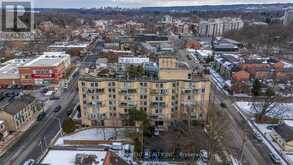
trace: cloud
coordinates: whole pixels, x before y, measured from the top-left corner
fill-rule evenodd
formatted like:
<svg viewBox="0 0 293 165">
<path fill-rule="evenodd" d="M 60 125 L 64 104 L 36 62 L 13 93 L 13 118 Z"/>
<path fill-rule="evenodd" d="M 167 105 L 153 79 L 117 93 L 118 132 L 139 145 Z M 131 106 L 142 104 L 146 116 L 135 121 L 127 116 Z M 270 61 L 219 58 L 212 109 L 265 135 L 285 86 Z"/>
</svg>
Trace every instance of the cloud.
<svg viewBox="0 0 293 165">
<path fill-rule="evenodd" d="M 206 5 L 229 4 L 243 4 L 270 3 L 293 3 L 293 0 L 33 0 L 34 4 L 34 6 L 38 7 L 49 8 L 91 8 L 107 6 L 115 7 L 117 6 L 122 7 L 126 7 L 130 8 L 148 6 L 183 6 L 202 5 Z"/>
</svg>

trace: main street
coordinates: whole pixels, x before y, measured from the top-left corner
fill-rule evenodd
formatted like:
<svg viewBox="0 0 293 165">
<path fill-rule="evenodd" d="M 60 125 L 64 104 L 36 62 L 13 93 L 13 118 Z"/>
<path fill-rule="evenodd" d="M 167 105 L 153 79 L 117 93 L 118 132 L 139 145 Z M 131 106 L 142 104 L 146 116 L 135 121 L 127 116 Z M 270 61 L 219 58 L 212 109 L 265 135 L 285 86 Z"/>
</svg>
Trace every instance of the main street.
<svg viewBox="0 0 293 165">
<path fill-rule="evenodd" d="M 220 106 L 221 103 L 223 103 L 227 106 L 225 108 L 221 108 L 225 113 L 228 116 L 229 122 L 231 126 L 229 132 L 231 133 L 232 139 L 229 139 L 230 146 L 234 146 L 235 148 L 239 149 L 239 154 L 237 155 L 241 155 L 241 147 L 243 150 L 243 155 L 248 165 L 249 164 L 264 164 L 266 165 L 273 164 L 269 156 L 270 151 L 269 150 L 263 143 L 259 142 L 254 138 L 253 133 L 253 132 L 237 110 L 234 108 L 233 103 L 228 97 L 224 94 L 213 84 L 212 85 L 212 90 L 211 101 Z"/>
<path fill-rule="evenodd" d="M 48 146 L 50 142 L 58 133 L 60 129 L 58 120 L 63 121 L 67 116 L 67 111 L 74 108 L 74 107 L 78 102 L 78 96 L 76 88 L 78 76 L 76 76 L 71 82 L 68 89 L 64 92 L 59 100 L 55 101 L 53 105 L 47 111 L 47 116 L 41 121 L 37 121 L 33 124 L 31 128 L 24 132 L 16 143 L 8 149 L 6 153 L 0 158 L 0 164 L 6 165 L 17 165 L 22 164 L 25 160 L 30 159 L 38 159 L 42 154 Z M 53 110 L 57 105 L 62 105 L 62 109 L 59 113 L 54 113 Z"/>
</svg>

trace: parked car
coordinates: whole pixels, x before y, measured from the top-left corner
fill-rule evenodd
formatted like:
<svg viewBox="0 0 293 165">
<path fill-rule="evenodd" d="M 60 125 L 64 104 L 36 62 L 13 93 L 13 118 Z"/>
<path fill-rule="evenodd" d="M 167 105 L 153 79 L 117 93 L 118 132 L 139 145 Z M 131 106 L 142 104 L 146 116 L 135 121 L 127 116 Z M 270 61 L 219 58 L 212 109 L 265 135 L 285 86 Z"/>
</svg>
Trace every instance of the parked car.
<svg viewBox="0 0 293 165">
<path fill-rule="evenodd" d="M 273 130 L 275 126 L 274 125 L 271 125 L 266 127 L 268 130 Z"/>
<path fill-rule="evenodd" d="M 42 112 L 38 115 L 37 120 L 38 121 L 39 121 L 43 120 L 46 116 L 46 112 Z"/>
<path fill-rule="evenodd" d="M 200 150 L 200 157 L 203 162 L 207 163 L 208 161 L 208 154 L 207 150 Z"/>
<path fill-rule="evenodd" d="M 160 130 L 157 128 L 155 128 L 154 130 L 154 134 L 153 132 L 154 136 L 159 136 L 160 134 Z"/>
<path fill-rule="evenodd" d="M 59 106 L 55 107 L 54 111 L 55 113 L 60 111 L 62 109 L 61 105 L 57 105 Z"/>
<path fill-rule="evenodd" d="M 114 150 L 122 150 L 123 147 L 122 143 L 114 143 L 116 142 L 112 143 L 111 149 Z"/>
<path fill-rule="evenodd" d="M 223 108 L 227 108 L 227 105 L 226 104 L 222 102 L 221 104 L 220 102 L 220 106 Z"/>
<path fill-rule="evenodd" d="M 23 164 L 24 165 L 32 165 L 36 162 L 35 161 L 34 159 L 30 159 L 26 160 Z"/>
<path fill-rule="evenodd" d="M 264 141 L 263 140 L 260 134 L 261 133 L 255 132 L 254 135 L 256 139 L 260 142 Z"/>
<path fill-rule="evenodd" d="M 282 163 L 280 161 L 280 158 L 274 154 L 272 153 L 270 153 L 270 157 L 274 163 L 278 164 Z"/>
</svg>

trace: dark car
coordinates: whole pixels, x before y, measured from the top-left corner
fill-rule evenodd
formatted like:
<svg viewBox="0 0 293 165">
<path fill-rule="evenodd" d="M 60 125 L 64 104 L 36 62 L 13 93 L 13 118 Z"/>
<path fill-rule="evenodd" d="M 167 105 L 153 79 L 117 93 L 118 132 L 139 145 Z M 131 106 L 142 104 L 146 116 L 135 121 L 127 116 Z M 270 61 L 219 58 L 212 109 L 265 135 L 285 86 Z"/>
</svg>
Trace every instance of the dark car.
<svg viewBox="0 0 293 165">
<path fill-rule="evenodd" d="M 59 104 L 56 108 L 55 106 L 54 112 L 59 112 L 62 108 Z"/>
<path fill-rule="evenodd" d="M 60 98 L 61 97 L 52 96 L 54 97 L 50 97 L 50 100 L 59 100 Z"/>
<path fill-rule="evenodd" d="M 70 116 L 73 111 L 74 110 L 68 110 L 67 112 L 67 116 Z"/>
<path fill-rule="evenodd" d="M 37 120 L 38 121 L 42 121 L 46 116 L 46 112 L 42 112 L 38 115 Z"/>
</svg>

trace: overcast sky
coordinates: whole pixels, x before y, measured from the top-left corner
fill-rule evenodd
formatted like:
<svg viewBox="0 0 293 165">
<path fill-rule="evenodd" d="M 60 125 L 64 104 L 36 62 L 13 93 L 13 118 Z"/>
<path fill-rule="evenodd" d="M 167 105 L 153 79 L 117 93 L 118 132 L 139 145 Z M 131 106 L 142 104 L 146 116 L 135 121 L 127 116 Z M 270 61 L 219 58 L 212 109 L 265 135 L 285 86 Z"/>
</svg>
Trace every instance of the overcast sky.
<svg viewBox="0 0 293 165">
<path fill-rule="evenodd" d="M 121 7 L 134 8 L 145 6 L 180 6 L 203 5 L 208 5 L 227 4 L 231 4 L 264 3 L 293 3 L 293 0 L 32 0 L 34 4 L 35 7 L 48 8 L 91 8 L 107 6 L 115 7 L 117 6 Z"/>
</svg>

